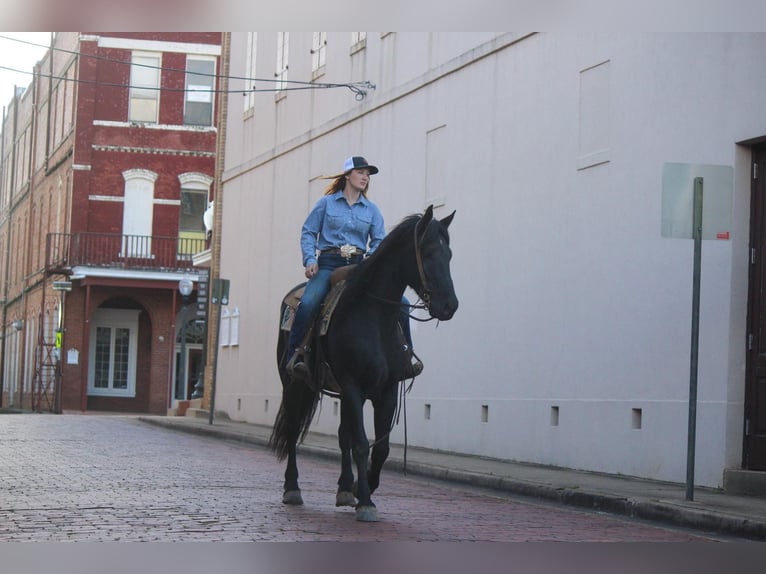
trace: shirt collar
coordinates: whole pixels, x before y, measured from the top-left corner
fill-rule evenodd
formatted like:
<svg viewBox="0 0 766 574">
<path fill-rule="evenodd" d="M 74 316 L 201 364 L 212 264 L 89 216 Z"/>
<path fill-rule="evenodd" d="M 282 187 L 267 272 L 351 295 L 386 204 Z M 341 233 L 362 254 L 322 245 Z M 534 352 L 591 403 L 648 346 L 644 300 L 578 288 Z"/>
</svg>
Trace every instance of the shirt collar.
<svg viewBox="0 0 766 574">
<path fill-rule="evenodd" d="M 335 200 L 344 199 L 345 201 L 345 197 L 343 194 L 343 189 L 334 192 L 333 196 Z M 357 203 L 361 203 L 366 206 L 369 204 L 369 200 L 365 196 L 363 193 L 360 193 L 359 199 Z"/>
</svg>

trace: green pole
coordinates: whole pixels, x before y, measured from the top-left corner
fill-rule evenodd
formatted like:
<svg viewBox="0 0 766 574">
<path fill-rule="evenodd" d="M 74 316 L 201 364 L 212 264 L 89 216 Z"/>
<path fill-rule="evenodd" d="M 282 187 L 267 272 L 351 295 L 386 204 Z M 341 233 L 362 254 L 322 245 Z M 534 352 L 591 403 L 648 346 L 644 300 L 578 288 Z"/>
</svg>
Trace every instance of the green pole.
<svg viewBox="0 0 766 574">
<path fill-rule="evenodd" d="M 702 231 L 703 195 L 703 178 L 697 176 L 694 180 L 693 213 L 693 229 L 694 251 L 692 316 L 690 366 L 689 405 L 687 453 L 687 471 L 686 500 L 693 501 L 694 489 L 697 395 L 698 355 L 699 345 L 699 321 Z"/>
</svg>

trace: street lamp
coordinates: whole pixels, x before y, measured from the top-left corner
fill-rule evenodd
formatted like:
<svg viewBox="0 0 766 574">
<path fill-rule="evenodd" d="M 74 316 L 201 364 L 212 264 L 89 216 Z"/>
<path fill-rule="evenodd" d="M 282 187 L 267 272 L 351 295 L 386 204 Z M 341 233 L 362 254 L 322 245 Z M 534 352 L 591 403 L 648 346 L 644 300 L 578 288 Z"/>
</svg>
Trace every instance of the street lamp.
<svg viewBox="0 0 766 574">
<path fill-rule="evenodd" d="M 61 396 L 63 380 L 62 361 L 64 326 L 65 314 L 64 315 L 65 293 L 72 291 L 72 282 L 68 280 L 62 280 L 60 281 L 53 281 L 52 289 L 60 293 L 60 302 L 58 308 L 58 315 L 56 331 L 56 338 L 54 351 L 54 355 L 56 362 L 55 368 L 54 397 L 54 412 L 58 414 L 62 413 L 61 406 Z"/>
<path fill-rule="evenodd" d="M 176 384 L 176 400 L 184 400 L 186 397 L 185 387 L 186 353 L 186 314 L 189 296 L 193 288 L 193 282 L 188 276 L 184 276 L 178 283 L 178 289 L 182 297 L 181 327 L 180 332 L 181 343 L 179 365 Z"/>
</svg>

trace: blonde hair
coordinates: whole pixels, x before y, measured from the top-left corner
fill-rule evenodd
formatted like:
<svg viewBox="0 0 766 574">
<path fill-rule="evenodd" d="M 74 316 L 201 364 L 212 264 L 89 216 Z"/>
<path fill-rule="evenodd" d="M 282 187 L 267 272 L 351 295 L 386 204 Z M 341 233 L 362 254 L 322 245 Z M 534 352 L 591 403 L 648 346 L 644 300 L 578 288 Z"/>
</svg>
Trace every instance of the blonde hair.
<svg viewBox="0 0 766 574">
<path fill-rule="evenodd" d="M 324 195 L 330 195 L 338 191 L 342 191 L 345 187 L 346 183 L 346 176 L 350 173 L 351 169 L 349 171 L 339 174 L 331 176 L 324 176 L 320 179 L 333 180 L 325 189 Z M 368 177 L 367 186 L 362 191 L 362 193 L 366 199 L 370 181 Z"/>
</svg>

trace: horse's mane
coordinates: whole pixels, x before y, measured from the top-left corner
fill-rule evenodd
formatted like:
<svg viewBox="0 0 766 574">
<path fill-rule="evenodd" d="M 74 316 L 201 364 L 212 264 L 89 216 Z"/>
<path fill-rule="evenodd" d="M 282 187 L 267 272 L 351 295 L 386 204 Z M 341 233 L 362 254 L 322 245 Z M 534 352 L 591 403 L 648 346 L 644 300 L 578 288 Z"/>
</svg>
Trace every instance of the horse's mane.
<svg viewBox="0 0 766 574">
<path fill-rule="evenodd" d="M 353 272 L 349 278 L 349 283 L 347 289 L 360 288 L 366 287 L 376 271 L 380 266 L 381 262 L 385 262 L 389 253 L 399 250 L 409 242 L 414 244 L 414 228 L 420 220 L 422 216 L 419 214 L 413 214 L 405 217 L 396 227 L 389 232 L 372 255 L 356 266 Z"/>
</svg>

